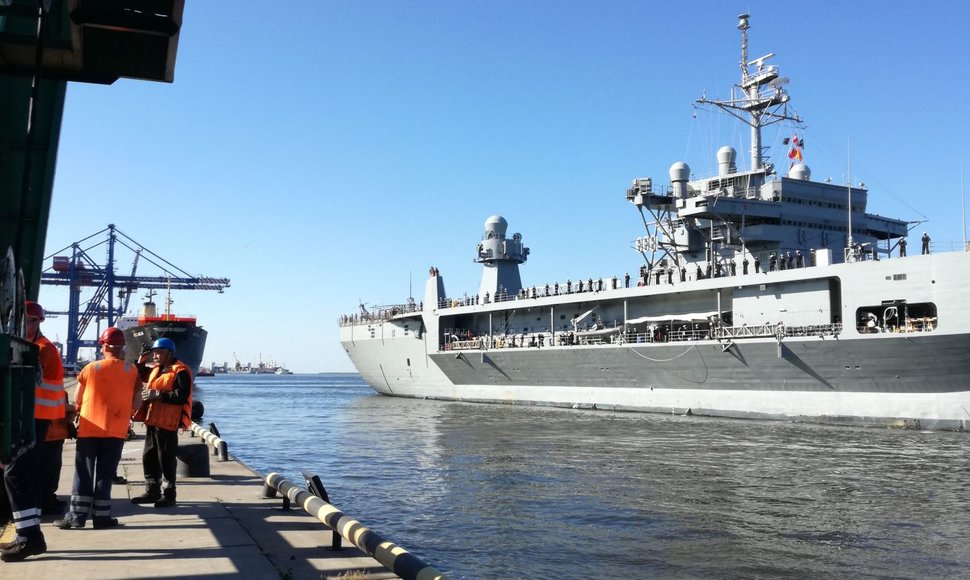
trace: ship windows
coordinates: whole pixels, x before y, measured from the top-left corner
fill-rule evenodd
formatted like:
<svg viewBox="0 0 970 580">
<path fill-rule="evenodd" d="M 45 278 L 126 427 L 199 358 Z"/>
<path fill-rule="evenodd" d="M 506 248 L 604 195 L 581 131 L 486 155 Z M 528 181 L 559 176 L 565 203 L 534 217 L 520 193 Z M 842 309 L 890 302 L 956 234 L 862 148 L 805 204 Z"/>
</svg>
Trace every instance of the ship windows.
<svg viewBox="0 0 970 580">
<path fill-rule="evenodd" d="M 938 324 L 937 306 L 933 303 L 908 303 L 904 300 L 887 300 L 878 305 L 864 306 L 857 309 L 856 320 L 858 332 L 864 334 L 887 333 L 915 333 L 930 332 L 936 329 Z"/>
</svg>

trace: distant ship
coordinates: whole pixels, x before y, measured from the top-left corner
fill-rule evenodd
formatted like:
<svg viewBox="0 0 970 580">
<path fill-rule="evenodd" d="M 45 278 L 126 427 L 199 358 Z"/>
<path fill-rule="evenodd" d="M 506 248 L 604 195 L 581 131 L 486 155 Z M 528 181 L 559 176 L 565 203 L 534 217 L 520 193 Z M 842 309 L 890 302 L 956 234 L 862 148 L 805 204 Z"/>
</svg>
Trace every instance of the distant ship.
<svg viewBox="0 0 970 580">
<path fill-rule="evenodd" d="M 519 234 L 506 238 L 507 222 L 500 216 L 489 217 L 474 260 L 484 265 L 479 292 L 459 298 L 446 294 L 443 276 L 432 266 L 423 298 L 340 317 L 340 342 L 363 379 L 377 392 L 394 396 L 581 408 L 959 430 L 970 428 L 970 316 L 965 289 L 970 278 L 970 252 L 930 253 L 929 236 L 923 234 L 923 255 L 904 255 L 909 223 L 867 212 L 866 186 L 813 181 L 797 136 L 784 142 L 791 164 L 784 176 L 763 157 L 762 127 L 785 119 L 800 127 L 801 119 L 788 113 L 787 80 L 768 61 L 774 54 L 748 59 L 748 15 L 742 14 L 738 27 L 741 32 L 741 79 L 731 99 L 697 101 L 731 114 L 751 127 L 750 169 L 736 168 L 734 148 L 726 146 L 717 151 L 718 174 L 696 178 L 684 161 L 670 166 L 670 185 L 655 184 L 651 178 L 636 178 L 624 197 L 642 215 L 645 231 L 634 244 L 643 261 L 633 276 L 560 280 L 529 287 L 522 285 L 518 268 L 530 255 Z"/>
<path fill-rule="evenodd" d="M 261 355 L 258 363 L 241 363 L 234 353 L 235 360 L 234 364 L 224 363 L 221 365 L 212 364 L 210 368 L 213 373 L 218 374 L 276 374 L 280 375 L 293 373 L 286 368 L 272 361 L 268 363 L 263 363 Z"/>
<path fill-rule="evenodd" d="M 149 347 L 157 338 L 168 338 L 174 341 L 176 348 L 176 357 L 189 367 L 194 376 L 198 376 L 204 353 L 207 336 L 207 331 L 197 324 L 197 319 L 193 316 L 177 316 L 170 313 L 171 299 L 168 300 L 168 306 L 165 313 L 158 314 L 156 305 L 153 301 L 154 293 L 150 291 L 143 304 L 141 315 L 136 318 L 123 318 L 118 321 L 118 326 L 124 331 L 126 339 L 126 360 L 135 361 L 143 350 Z"/>
</svg>

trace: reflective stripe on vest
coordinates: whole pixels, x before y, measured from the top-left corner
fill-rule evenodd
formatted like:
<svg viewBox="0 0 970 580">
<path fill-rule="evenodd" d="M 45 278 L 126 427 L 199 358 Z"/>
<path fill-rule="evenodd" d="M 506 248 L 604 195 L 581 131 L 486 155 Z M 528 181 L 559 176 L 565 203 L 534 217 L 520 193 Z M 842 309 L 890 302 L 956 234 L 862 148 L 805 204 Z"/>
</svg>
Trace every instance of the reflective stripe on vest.
<svg viewBox="0 0 970 580">
<path fill-rule="evenodd" d="M 40 350 L 39 357 L 42 379 L 35 388 L 35 394 L 34 417 L 38 419 L 57 420 L 65 417 L 64 395 L 65 391 L 63 385 L 64 371 L 61 363 L 59 351 L 46 337 L 41 336 L 35 341 Z"/>
</svg>

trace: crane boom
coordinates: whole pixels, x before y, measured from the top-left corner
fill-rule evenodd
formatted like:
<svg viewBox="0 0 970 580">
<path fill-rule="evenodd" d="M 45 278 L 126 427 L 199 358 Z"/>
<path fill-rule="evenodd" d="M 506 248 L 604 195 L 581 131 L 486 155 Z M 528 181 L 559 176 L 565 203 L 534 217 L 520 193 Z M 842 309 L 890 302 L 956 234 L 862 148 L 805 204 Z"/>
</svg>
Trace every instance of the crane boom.
<svg viewBox="0 0 970 580">
<path fill-rule="evenodd" d="M 116 228 L 114 224 L 44 258 L 44 262 L 52 261 L 52 265 L 44 269 L 41 275 L 41 285 L 69 286 L 69 305 L 66 313 L 48 309 L 51 314 L 68 314 L 68 333 L 64 355 L 66 366 L 73 367 L 76 363 L 79 348 L 96 346 L 95 341 L 81 338 L 91 322 L 107 319 L 109 327 L 127 311 L 131 294 L 140 289 L 191 290 L 212 290 L 221 292 L 230 285 L 230 279 L 202 276 L 193 276 L 140 244 Z M 116 249 L 119 244 L 134 253 L 131 275 L 115 275 Z M 161 269 L 161 275 L 145 276 L 136 275 L 140 258 Z M 107 263 L 101 266 L 89 254 L 90 250 L 101 245 L 106 245 Z M 94 288 L 94 295 L 82 306 L 80 294 L 83 288 Z M 91 241 L 106 232 L 106 240 Z M 120 304 L 116 307 L 114 301 L 116 288 Z M 69 247 L 71 251 L 70 257 L 62 255 Z M 81 244 L 90 241 L 91 245 L 82 249 Z"/>
</svg>

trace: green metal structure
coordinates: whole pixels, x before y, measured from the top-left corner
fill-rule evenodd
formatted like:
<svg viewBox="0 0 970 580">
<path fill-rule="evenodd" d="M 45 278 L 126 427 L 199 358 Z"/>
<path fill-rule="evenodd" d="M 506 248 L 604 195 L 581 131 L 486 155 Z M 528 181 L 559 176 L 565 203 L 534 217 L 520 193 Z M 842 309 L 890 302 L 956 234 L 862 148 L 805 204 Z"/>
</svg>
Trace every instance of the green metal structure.
<svg viewBox="0 0 970 580">
<path fill-rule="evenodd" d="M 33 437 L 33 390 L 37 369 L 37 348 L 21 336 L 23 299 L 36 299 L 39 289 L 67 81 L 109 84 L 122 77 L 172 83 L 185 0 L 0 0 L 0 447 L 0 463 L 8 456 L 14 447 Z"/>
</svg>

